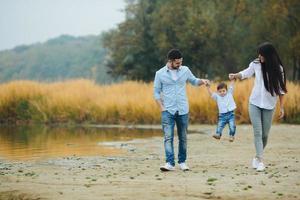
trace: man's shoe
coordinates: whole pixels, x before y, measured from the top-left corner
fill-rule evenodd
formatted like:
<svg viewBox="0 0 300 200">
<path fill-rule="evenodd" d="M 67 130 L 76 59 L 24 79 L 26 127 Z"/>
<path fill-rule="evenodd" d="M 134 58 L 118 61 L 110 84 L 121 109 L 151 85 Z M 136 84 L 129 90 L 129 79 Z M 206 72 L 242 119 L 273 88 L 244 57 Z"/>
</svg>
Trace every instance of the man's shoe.
<svg viewBox="0 0 300 200">
<path fill-rule="evenodd" d="M 229 139 L 230 142 L 233 142 L 235 138 L 233 137 L 235 136 L 230 136 Z"/>
<path fill-rule="evenodd" d="M 263 163 L 261 162 L 259 162 L 257 166 L 256 171 L 258 171 L 259 172 L 264 171 L 265 167 Z"/>
<path fill-rule="evenodd" d="M 257 158 L 253 158 L 252 163 L 252 167 L 253 169 L 257 169 L 259 162 Z"/>
<path fill-rule="evenodd" d="M 181 170 L 185 171 L 189 171 L 190 170 L 188 166 L 187 167 L 186 163 L 180 163 L 179 166 Z"/>
<path fill-rule="evenodd" d="M 160 167 L 160 170 L 163 171 L 174 171 L 175 169 L 176 168 L 169 163 L 164 164 L 166 165 Z"/>
<path fill-rule="evenodd" d="M 212 137 L 219 140 L 221 137 L 221 135 L 216 134 L 215 133 Z"/>
</svg>

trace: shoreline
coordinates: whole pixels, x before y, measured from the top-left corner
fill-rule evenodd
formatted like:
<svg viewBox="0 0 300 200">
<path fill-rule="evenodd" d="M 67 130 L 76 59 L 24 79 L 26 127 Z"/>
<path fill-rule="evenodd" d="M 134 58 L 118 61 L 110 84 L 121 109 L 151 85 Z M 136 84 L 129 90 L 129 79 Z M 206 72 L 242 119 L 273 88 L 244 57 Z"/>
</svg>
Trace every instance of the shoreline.
<svg viewBox="0 0 300 200">
<path fill-rule="evenodd" d="M 267 167 L 266 171 L 259 173 L 252 169 L 250 164 L 254 153 L 252 126 L 248 125 L 238 125 L 236 139 L 233 143 L 228 142 L 227 128 L 225 128 L 221 141 L 214 140 L 211 136 L 215 129 L 213 125 L 191 125 L 189 129 L 197 132 L 188 135 L 188 158 L 187 162 L 192 171 L 184 172 L 180 171 L 176 163 L 176 171 L 164 173 L 159 171 L 159 166 L 164 163 L 164 153 L 162 137 L 155 137 L 144 139 L 135 139 L 130 141 L 112 142 L 106 144 L 122 150 L 122 154 L 111 156 L 70 156 L 54 158 L 43 160 L 14 162 L 0 158 L 0 199 L 67 199 L 136 199 L 141 198 L 146 200 L 155 199 L 258 199 L 266 200 L 277 199 L 300 199 L 300 150 L 298 141 L 300 140 L 300 125 L 291 125 L 281 124 L 272 126 L 270 134 L 270 140 L 265 152 L 265 163 Z M 175 151 L 177 153 L 177 137 L 174 137 Z M 158 125 L 153 127 L 158 128 Z"/>
</svg>

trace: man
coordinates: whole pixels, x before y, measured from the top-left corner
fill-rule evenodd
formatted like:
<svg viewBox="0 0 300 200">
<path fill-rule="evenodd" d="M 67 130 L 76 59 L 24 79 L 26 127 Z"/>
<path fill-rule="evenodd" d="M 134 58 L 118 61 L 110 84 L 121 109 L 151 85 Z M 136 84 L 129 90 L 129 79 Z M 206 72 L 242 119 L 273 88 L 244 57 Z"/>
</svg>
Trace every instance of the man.
<svg viewBox="0 0 300 200">
<path fill-rule="evenodd" d="M 209 82 L 207 79 L 199 79 L 195 77 L 187 66 L 182 66 L 182 62 L 183 60 L 181 52 L 177 49 L 171 49 L 168 53 L 167 58 L 168 60 L 166 65 L 156 72 L 154 83 L 154 97 L 162 113 L 162 128 L 164 135 L 164 144 L 166 160 L 166 164 L 160 167 L 160 171 L 171 171 L 175 170 L 174 151 L 173 144 L 175 122 L 176 124 L 179 143 L 178 150 L 178 163 L 181 170 L 186 171 L 190 169 L 185 162 L 186 161 L 187 141 L 187 133 L 189 113 L 189 107 L 186 92 L 186 83 L 187 81 L 196 86 L 205 85 Z"/>
</svg>

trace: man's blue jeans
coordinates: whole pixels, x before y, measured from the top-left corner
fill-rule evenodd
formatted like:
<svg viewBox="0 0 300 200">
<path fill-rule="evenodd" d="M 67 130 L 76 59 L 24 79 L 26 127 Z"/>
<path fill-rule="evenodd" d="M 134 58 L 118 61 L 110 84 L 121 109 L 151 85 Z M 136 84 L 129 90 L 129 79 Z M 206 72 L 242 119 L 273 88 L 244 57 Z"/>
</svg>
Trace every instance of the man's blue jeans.
<svg viewBox="0 0 300 200">
<path fill-rule="evenodd" d="M 230 136 L 234 136 L 236 131 L 235 118 L 234 111 L 229 111 L 231 112 L 224 113 L 220 113 L 219 115 L 218 124 L 217 128 L 216 133 L 221 136 L 222 134 L 222 132 L 226 124 L 228 123 L 229 127 L 229 134 Z"/>
<path fill-rule="evenodd" d="M 164 145 L 166 158 L 166 162 L 170 163 L 173 167 L 175 165 L 174 156 L 174 148 L 173 144 L 174 134 L 174 127 L 176 122 L 176 124 L 179 143 L 178 148 L 178 163 L 182 163 L 185 162 L 186 158 L 187 146 L 187 135 L 188 121 L 189 115 L 187 114 L 183 115 L 179 115 L 177 111 L 174 115 L 173 115 L 167 111 L 163 111 L 162 114 L 162 128 L 164 135 Z"/>
</svg>

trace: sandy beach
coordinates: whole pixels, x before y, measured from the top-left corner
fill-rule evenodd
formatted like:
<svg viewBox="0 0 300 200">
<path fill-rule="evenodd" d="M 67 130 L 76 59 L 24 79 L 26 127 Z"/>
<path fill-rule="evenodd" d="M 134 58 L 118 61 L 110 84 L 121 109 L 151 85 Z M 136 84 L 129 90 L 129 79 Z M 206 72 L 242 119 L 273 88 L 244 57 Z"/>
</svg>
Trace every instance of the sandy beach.
<svg viewBox="0 0 300 200">
<path fill-rule="evenodd" d="M 269 142 L 265 154 L 265 162 L 267 169 L 263 172 L 257 172 L 249 165 L 255 153 L 253 141 L 252 129 L 251 125 L 238 125 L 236 140 L 232 143 L 228 142 L 227 127 L 220 142 L 210 137 L 216 126 L 202 125 L 194 125 L 189 127 L 191 131 L 188 137 L 188 158 L 187 162 L 191 169 L 187 172 L 180 171 L 177 165 L 175 172 L 160 172 L 159 167 L 164 161 L 163 137 L 155 137 L 148 139 L 139 139 L 123 142 L 112 142 L 102 144 L 120 149 L 120 154 L 112 156 L 97 156 L 81 157 L 76 155 L 65 157 L 53 158 L 45 160 L 25 161 L 11 161 L 0 157 L 0 199 L 20 199 L 24 200 L 43 199 L 59 200 L 140 199 L 146 200 L 151 199 L 243 199 L 259 199 L 263 200 L 274 199 L 300 199 L 300 143 L 300 125 L 287 125 L 273 125 L 270 134 Z M 175 152 L 177 152 L 177 138 L 175 144 Z"/>
</svg>

